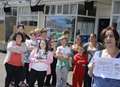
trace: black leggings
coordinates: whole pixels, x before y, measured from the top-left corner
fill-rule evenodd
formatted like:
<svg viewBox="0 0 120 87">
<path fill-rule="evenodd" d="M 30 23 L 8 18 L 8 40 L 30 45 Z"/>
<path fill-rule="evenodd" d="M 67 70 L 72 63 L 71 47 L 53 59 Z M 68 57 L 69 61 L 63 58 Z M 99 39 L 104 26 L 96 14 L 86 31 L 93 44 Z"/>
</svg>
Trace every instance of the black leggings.
<svg viewBox="0 0 120 87">
<path fill-rule="evenodd" d="M 88 75 L 88 67 L 86 67 L 85 75 L 84 80 L 84 87 L 91 87 L 92 78 Z"/>
<path fill-rule="evenodd" d="M 34 87 L 34 83 L 35 83 L 37 79 L 38 82 L 38 87 L 43 87 L 46 74 L 46 71 L 37 71 L 33 69 L 31 69 L 30 74 L 30 76 L 29 87 Z"/>
<path fill-rule="evenodd" d="M 25 78 L 27 85 L 29 82 L 29 77 L 30 79 L 29 70 L 29 63 L 25 63 L 24 66 Z"/>
<path fill-rule="evenodd" d="M 51 73 L 51 74 L 46 76 L 46 79 L 45 86 L 50 86 L 51 85 L 55 87 L 56 85 L 56 73 Z M 51 79 L 52 77 L 52 83 L 50 83 Z"/>
<path fill-rule="evenodd" d="M 10 84 L 13 80 L 15 83 L 15 87 L 19 87 L 20 80 L 21 81 L 23 81 L 24 77 L 23 79 L 24 75 L 23 71 L 24 73 L 24 68 L 21 66 L 19 67 L 12 65 L 6 63 L 5 65 L 6 73 L 5 83 L 5 87 L 9 87 Z"/>
</svg>

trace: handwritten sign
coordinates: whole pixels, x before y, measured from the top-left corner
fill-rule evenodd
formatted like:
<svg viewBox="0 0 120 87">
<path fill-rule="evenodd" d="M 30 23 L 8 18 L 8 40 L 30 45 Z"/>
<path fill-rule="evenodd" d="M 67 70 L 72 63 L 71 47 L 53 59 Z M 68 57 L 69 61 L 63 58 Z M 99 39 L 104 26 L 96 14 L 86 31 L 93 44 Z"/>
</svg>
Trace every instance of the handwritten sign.
<svg viewBox="0 0 120 87">
<path fill-rule="evenodd" d="M 110 58 L 100 58 L 95 61 L 95 65 L 93 70 L 93 74 L 96 76 L 104 78 L 107 78 L 116 79 L 120 80 L 120 59 Z"/>
</svg>

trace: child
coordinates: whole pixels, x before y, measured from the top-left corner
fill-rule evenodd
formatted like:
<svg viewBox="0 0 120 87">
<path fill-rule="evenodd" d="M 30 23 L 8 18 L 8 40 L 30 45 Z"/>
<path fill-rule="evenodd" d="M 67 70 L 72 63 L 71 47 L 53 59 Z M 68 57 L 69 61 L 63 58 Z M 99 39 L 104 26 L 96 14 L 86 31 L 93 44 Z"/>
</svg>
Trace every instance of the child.
<svg viewBox="0 0 120 87">
<path fill-rule="evenodd" d="M 71 87 L 82 87 L 82 83 L 84 79 L 85 67 L 88 62 L 87 59 L 87 54 L 85 53 L 83 48 L 81 47 L 78 48 L 78 52 L 79 53 L 75 54 L 74 59 L 74 64 L 73 75 L 72 84 L 73 86 Z"/>
<path fill-rule="evenodd" d="M 30 72 L 30 76 L 29 87 L 34 87 L 34 84 L 37 79 L 38 83 L 38 87 L 43 87 L 45 78 L 46 75 L 50 73 L 50 64 L 52 63 L 53 59 L 53 53 L 49 51 L 48 52 L 47 46 L 47 42 L 46 44 L 45 40 L 40 40 L 39 45 L 38 47 L 34 48 L 30 55 L 30 68 L 31 68 Z"/>
<path fill-rule="evenodd" d="M 67 45 L 66 47 L 67 39 L 65 36 L 61 36 L 60 40 L 61 44 L 61 45 L 57 47 L 56 53 L 57 59 L 56 71 L 57 79 L 56 87 L 66 87 L 67 79 L 68 72 L 69 68 L 69 63 L 71 51 L 69 47 Z"/>
</svg>

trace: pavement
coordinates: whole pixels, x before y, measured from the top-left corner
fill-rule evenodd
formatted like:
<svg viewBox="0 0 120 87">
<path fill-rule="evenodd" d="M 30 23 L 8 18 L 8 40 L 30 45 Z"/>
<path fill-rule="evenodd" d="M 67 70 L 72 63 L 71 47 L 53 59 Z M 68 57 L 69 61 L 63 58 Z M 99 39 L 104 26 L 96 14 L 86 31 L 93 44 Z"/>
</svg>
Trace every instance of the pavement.
<svg viewBox="0 0 120 87">
<path fill-rule="evenodd" d="M 3 63 L 3 62 L 5 55 L 4 53 L 0 53 L 0 87 L 4 87 L 4 85 L 5 73 L 6 73 L 5 70 Z"/>
<path fill-rule="evenodd" d="M 6 73 L 5 70 L 3 63 L 4 59 L 6 54 L 1 52 L 0 53 L 0 87 L 4 87 L 4 82 Z M 68 82 L 70 85 L 72 82 L 72 72 L 69 72 L 68 77 L 67 83 Z"/>
</svg>

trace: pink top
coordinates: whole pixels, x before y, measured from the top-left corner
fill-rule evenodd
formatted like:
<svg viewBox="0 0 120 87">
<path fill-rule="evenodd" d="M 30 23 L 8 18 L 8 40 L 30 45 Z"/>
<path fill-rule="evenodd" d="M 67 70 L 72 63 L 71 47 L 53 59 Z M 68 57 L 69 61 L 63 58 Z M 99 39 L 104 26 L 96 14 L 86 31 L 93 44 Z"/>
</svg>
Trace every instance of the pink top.
<svg viewBox="0 0 120 87">
<path fill-rule="evenodd" d="M 34 63 L 34 67 L 37 67 L 39 65 L 41 66 L 41 68 L 39 68 L 39 71 L 41 71 L 44 70 L 47 67 L 47 74 L 51 74 L 51 67 L 50 66 L 53 61 L 53 52 L 50 51 L 48 51 L 48 53 L 47 53 L 47 59 L 41 60 L 40 59 L 37 59 L 37 57 L 35 56 L 37 52 L 37 48 L 33 49 L 33 51 L 31 52 L 29 60 L 30 59 L 30 68 L 32 68 Z M 35 64 L 37 65 L 35 66 Z M 45 65 L 45 66 L 42 66 Z M 37 69 L 38 70 L 38 68 Z M 40 70 L 41 69 L 41 70 Z"/>
</svg>

